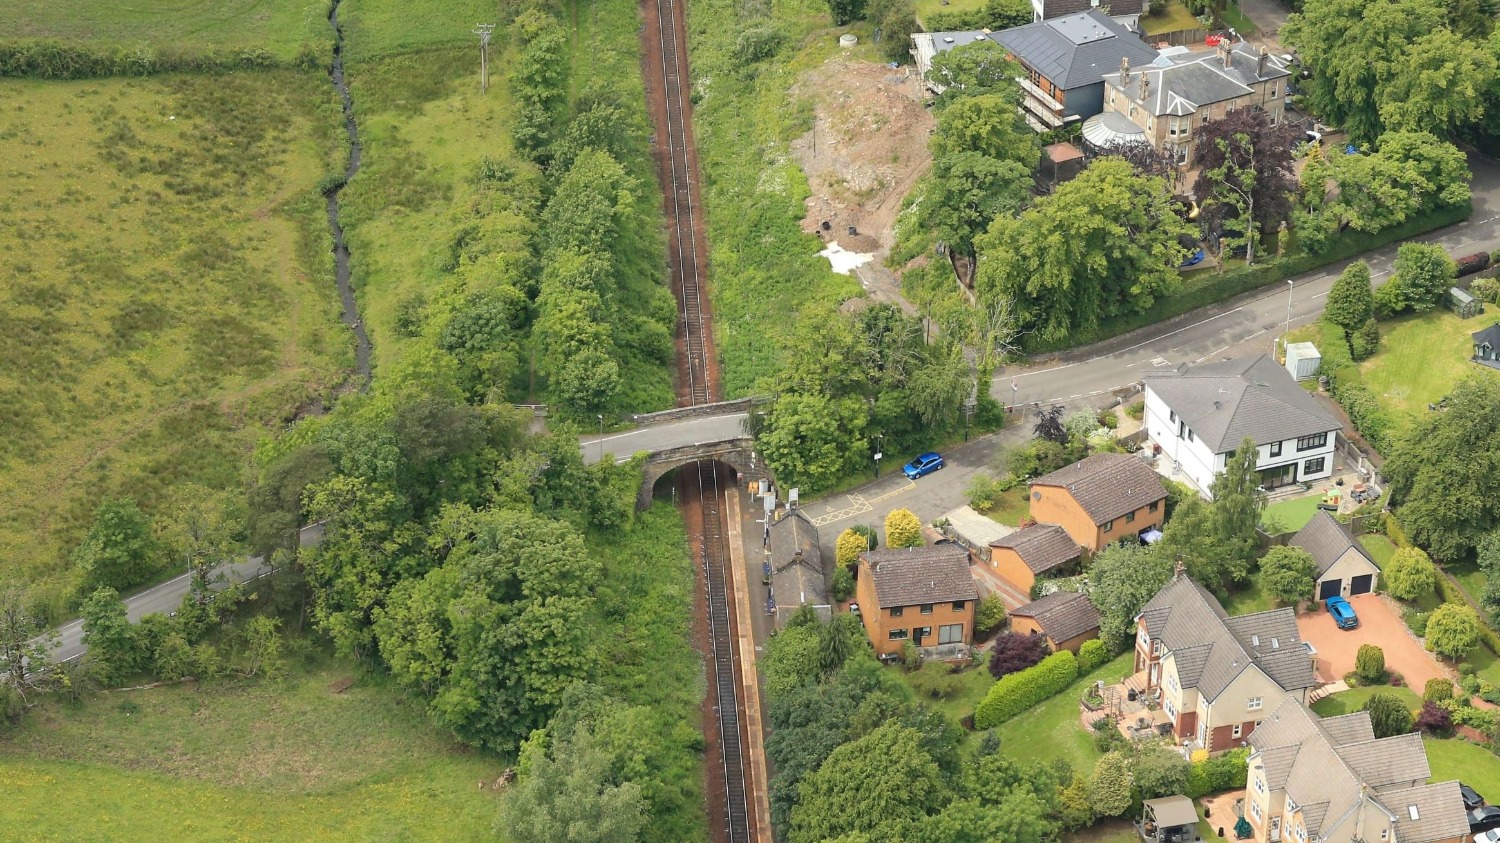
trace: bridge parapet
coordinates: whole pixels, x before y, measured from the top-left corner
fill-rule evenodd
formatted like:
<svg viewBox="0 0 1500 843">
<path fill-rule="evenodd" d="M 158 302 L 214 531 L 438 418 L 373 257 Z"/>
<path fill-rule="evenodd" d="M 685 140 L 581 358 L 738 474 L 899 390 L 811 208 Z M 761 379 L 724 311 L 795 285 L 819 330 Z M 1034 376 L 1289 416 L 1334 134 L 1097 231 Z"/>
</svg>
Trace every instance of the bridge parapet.
<svg viewBox="0 0 1500 843">
<path fill-rule="evenodd" d="M 661 478 L 673 470 L 687 464 L 701 460 L 714 460 L 725 463 L 737 471 L 739 483 L 769 478 L 763 463 L 754 452 L 754 439 L 748 435 L 721 440 L 697 443 L 652 452 L 644 466 L 642 484 L 638 496 L 638 509 L 644 510 L 650 506 L 655 485 Z"/>
</svg>

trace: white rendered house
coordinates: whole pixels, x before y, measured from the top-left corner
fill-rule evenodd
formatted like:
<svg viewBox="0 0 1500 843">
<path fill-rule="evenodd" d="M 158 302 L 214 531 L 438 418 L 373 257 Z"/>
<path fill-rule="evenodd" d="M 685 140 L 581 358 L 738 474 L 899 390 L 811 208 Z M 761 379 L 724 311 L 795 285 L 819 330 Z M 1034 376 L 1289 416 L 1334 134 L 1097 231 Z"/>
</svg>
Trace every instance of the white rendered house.
<svg viewBox="0 0 1500 843">
<path fill-rule="evenodd" d="M 1182 474 L 1207 495 L 1215 476 L 1224 470 L 1228 459 L 1247 437 L 1256 443 L 1261 485 L 1268 489 L 1293 483 L 1324 479 L 1332 476 L 1336 438 L 1343 425 L 1291 377 L 1270 355 L 1264 355 L 1153 372 L 1145 374 L 1145 423 L 1149 437 L 1162 459 L 1171 460 L 1172 474 Z"/>
</svg>

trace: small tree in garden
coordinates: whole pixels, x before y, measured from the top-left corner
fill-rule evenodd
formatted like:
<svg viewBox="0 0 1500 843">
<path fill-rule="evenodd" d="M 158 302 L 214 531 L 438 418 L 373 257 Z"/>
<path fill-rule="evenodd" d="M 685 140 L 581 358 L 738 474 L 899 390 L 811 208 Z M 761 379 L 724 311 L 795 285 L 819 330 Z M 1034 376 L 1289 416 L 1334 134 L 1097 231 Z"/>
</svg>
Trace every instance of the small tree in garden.
<svg viewBox="0 0 1500 843">
<path fill-rule="evenodd" d="M 989 672 L 997 679 L 1007 675 L 1030 667 L 1040 662 L 1047 654 L 1047 646 L 1043 636 L 1012 633 L 1008 633 L 998 637 L 995 642 L 989 665 Z"/>
<path fill-rule="evenodd" d="M 1424 551 L 1416 547 L 1405 547 L 1397 550 L 1382 572 L 1385 586 L 1389 594 L 1398 599 L 1412 601 L 1433 593 L 1437 586 L 1438 572 L 1436 567 Z"/>
<path fill-rule="evenodd" d="M 1262 589 L 1282 603 L 1294 605 L 1300 601 L 1308 599 L 1313 595 L 1315 566 L 1312 556 L 1304 549 L 1287 546 L 1279 546 L 1271 549 L 1261 560 L 1259 578 Z"/>
<path fill-rule="evenodd" d="M 832 578 L 831 591 L 833 598 L 837 601 L 847 600 L 853 595 L 856 585 L 855 578 L 847 567 L 840 565 L 836 569 Z"/>
<path fill-rule="evenodd" d="M 1451 660 L 1457 660 L 1466 655 L 1478 642 L 1480 634 L 1480 622 L 1475 612 L 1468 607 L 1446 602 L 1434 610 L 1427 623 L 1426 638 L 1428 649 Z"/>
<path fill-rule="evenodd" d="M 868 548 L 867 538 L 850 529 L 846 529 L 837 537 L 835 545 L 835 558 L 837 566 L 844 567 L 856 564 L 860 553 L 865 552 Z"/>
<path fill-rule="evenodd" d="M 1389 737 L 1410 732 L 1413 727 L 1412 714 L 1398 698 L 1393 695 L 1384 693 L 1375 693 L 1365 704 L 1363 709 L 1369 713 L 1375 738 Z"/>
<path fill-rule="evenodd" d="M 1111 817 L 1120 816 L 1128 810 L 1132 802 L 1133 779 L 1131 774 L 1129 757 L 1123 751 L 1113 751 L 1105 754 L 1096 763 L 1090 789 L 1094 814 L 1100 817 Z"/>
<path fill-rule="evenodd" d="M 1054 405 L 1046 410 L 1038 410 L 1036 414 L 1038 420 L 1032 430 L 1038 438 L 1059 444 L 1067 444 L 1069 440 L 1069 434 L 1062 421 L 1064 409 L 1059 405 Z"/>
<path fill-rule="evenodd" d="M 1078 652 L 1079 668 L 1081 673 L 1093 670 L 1109 660 L 1109 653 L 1103 641 L 1098 639 L 1093 639 L 1083 642 Z"/>
<path fill-rule="evenodd" d="M 1378 684 L 1386 679 L 1385 662 L 1383 651 L 1380 647 L 1375 645 L 1366 644 L 1360 646 L 1357 652 L 1355 670 L 1356 675 L 1362 684 Z"/>
<path fill-rule="evenodd" d="M 1002 599 L 997 594 L 990 594 L 983 598 L 976 607 L 975 622 L 976 633 L 987 634 L 995 630 L 1005 623 L 1007 616 L 1006 609 Z"/>
<path fill-rule="evenodd" d="M 1449 679 L 1439 677 L 1427 680 L 1424 688 L 1423 697 L 1424 701 L 1435 703 L 1453 699 L 1453 684 Z"/>
<path fill-rule="evenodd" d="M 1425 733 L 1440 736 L 1448 735 L 1453 729 L 1452 717 L 1448 710 L 1433 702 L 1429 701 L 1424 703 L 1416 723 L 1416 728 Z"/>
<path fill-rule="evenodd" d="M 902 508 L 891 511 L 885 518 L 886 544 L 891 548 L 919 547 L 923 545 L 920 520 L 909 509 Z"/>
</svg>

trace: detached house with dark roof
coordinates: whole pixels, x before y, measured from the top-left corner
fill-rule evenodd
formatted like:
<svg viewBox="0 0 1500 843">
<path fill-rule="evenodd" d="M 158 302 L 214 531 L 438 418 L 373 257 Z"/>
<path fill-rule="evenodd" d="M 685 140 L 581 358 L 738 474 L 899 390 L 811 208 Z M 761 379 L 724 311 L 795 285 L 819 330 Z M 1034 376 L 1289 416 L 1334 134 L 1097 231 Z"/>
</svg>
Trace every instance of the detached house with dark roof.
<svg viewBox="0 0 1500 843">
<path fill-rule="evenodd" d="M 1137 618 L 1135 653 L 1136 680 L 1150 693 L 1157 694 L 1179 744 L 1219 753 L 1236 747 L 1253 734 L 1266 716 L 1288 699 L 1306 703 L 1308 690 L 1317 684 L 1314 666 L 1315 651 L 1301 639 L 1293 610 L 1288 607 L 1231 618 L 1209 591 L 1180 573 L 1146 604 Z"/>
<path fill-rule="evenodd" d="M 990 542 L 989 563 L 995 572 L 1022 595 L 1029 595 L 1038 577 L 1048 575 L 1060 575 L 1070 572 L 1081 559 L 1081 549 L 1074 539 L 1060 526 L 1053 524 L 1036 524 L 1016 531 Z"/>
<path fill-rule="evenodd" d="M 1307 551 L 1314 560 L 1317 599 L 1322 600 L 1335 596 L 1346 597 L 1374 592 L 1381 571 L 1371 557 L 1327 511 L 1320 510 L 1291 540 L 1290 545 Z"/>
<path fill-rule="evenodd" d="M 1099 613 L 1087 596 L 1079 592 L 1058 591 L 1010 611 L 1011 629 L 1014 633 L 1043 635 L 1052 651 L 1066 649 L 1076 653 L 1084 642 L 1098 637 L 1100 621 Z"/>
<path fill-rule="evenodd" d="M 1181 166 L 1195 165 L 1194 145 L 1199 128 L 1238 109 L 1257 108 L 1266 111 L 1273 126 L 1281 122 L 1285 107 L 1286 89 L 1291 73 L 1280 58 L 1241 42 L 1221 44 L 1218 49 L 1157 58 L 1145 64 L 1133 61 L 1112 69 L 1104 78 L 1104 112 L 1084 125 L 1084 138 L 1096 147 L 1144 142 L 1171 153 Z"/>
<path fill-rule="evenodd" d="M 1058 525 L 1080 546 L 1092 552 L 1121 539 L 1136 539 L 1159 529 L 1163 519 L 1167 494 L 1160 477 L 1139 457 L 1122 454 L 1098 453 L 1031 481 L 1029 510 L 1031 518 L 1040 523 Z"/>
<path fill-rule="evenodd" d="M 1184 475 L 1206 494 L 1228 458 L 1248 437 L 1258 448 L 1257 468 L 1262 486 L 1268 489 L 1297 482 L 1328 478 L 1332 475 L 1337 434 L 1343 425 L 1267 354 L 1145 373 L 1145 427 L 1159 456 L 1172 461 L 1172 473 Z"/>
<path fill-rule="evenodd" d="M 972 643 L 974 606 L 979 594 L 969 569 L 969 553 L 957 544 L 944 544 L 927 547 L 876 550 L 860 554 L 856 593 L 862 621 L 875 651 L 880 656 L 897 656 L 909 640 L 919 648 L 943 648 L 932 652 L 939 657 L 962 648 L 946 646 Z"/>
<path fill-rule="evenodd" d="M 1420 734 L 1412 733 L 1376 739 L 1368 711 L 1321 719 L 1295 698 L 1287 698 L 1272 710 L 1250 737 L 1245 815 L 1257 843 L 1284 841 L 1311 843 L 1358 840 L 1394 843 L 1460 843 L 1470 831 L 1458 781 L 1427 784 L 1431 771 Z"/>
</svg>

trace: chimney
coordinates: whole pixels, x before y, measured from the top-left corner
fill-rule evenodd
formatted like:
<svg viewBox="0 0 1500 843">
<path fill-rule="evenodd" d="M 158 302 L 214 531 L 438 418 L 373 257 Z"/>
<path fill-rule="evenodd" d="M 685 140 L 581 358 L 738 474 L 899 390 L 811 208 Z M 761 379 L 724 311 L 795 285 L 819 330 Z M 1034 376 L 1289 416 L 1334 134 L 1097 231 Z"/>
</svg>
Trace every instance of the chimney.
<svg viewBox="0 0 1500 843">
<path fill-rule="evenodd" d="M 1220 41 L 1218 47 L 1218 51 L 1224 68 L 1229 69 L 1232 64 L 1232 52 L 1230 43 L 1227 38 Z"/>
<path fill-rule="evenodd" d="M 1140 99 L 1142 103 L 1148 103 L 1151 92 L 1151 82 L 1148 74 L 1143 71 L 1140 77 Z"/>
<path fill-rule="evenodd" d="M 1120 84 L 1122 88 L 1128 87 L 1130 83 L 1130 65 L 1128 57 L 1122 57 L 1120 67 Z"/>
<path fill-rule="evenodd" d="M 1259 51 L 1257 69 L 1257 76 L 1264 79 L 1268 58 L 1268 51 L 1266 47 L 1262 46 Z"/>
</svg>

